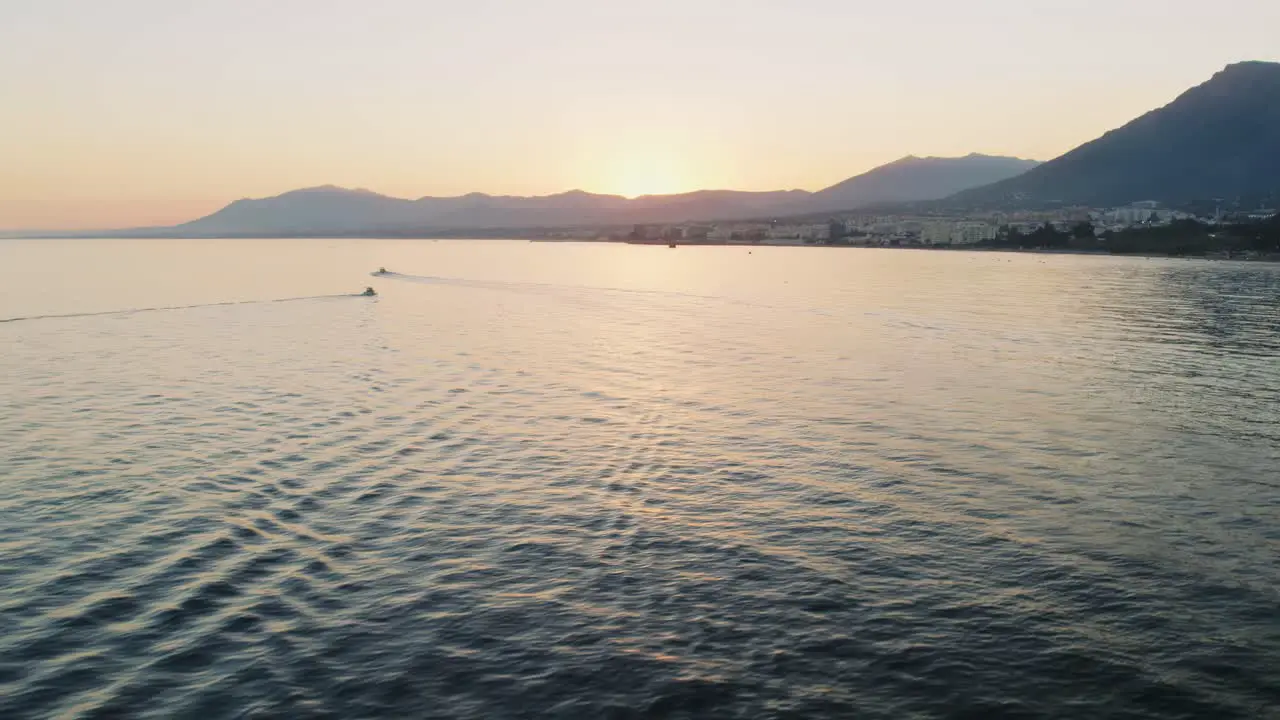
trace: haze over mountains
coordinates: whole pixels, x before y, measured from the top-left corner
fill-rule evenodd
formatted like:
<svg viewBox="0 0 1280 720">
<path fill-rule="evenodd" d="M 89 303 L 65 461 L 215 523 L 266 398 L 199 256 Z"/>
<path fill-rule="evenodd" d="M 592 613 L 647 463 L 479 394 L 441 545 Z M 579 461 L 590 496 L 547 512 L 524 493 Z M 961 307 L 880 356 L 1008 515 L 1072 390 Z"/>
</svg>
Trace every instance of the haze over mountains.
<svg viewBox="0 0 1280 720">
<path fill-rule="evenodd" d="M 239 200 L 210 215 L 171 229 L 182 235 L 326 234 L 395 232 L 422 230 L 489 229 L 575 225 L 622 225 L 634 223 L 667 223 L 704 220 L 727 220 L 853 209 L 873 204 L 937 199 L 968 188 L 1015 176 L 1039 164 L 1035 161 L 975 154 L 960 158 L 903 158 L 815 193 L 798 190 L 767 192 L 709 190 L 670 195 L 651 195 L 632 198 L 575 191 L 540 197 L 496 196 L 474 193 L 458 197 L 427 197 L 411 200 L 389 197 L 368 191 L 326 186 L 297 190 L 269 198 Z"/>
<path fill-rule="evenodd" d="M 1246 62 L 1231 65 L 1174 101 L 1049 162 L 973 154 L 958 158 L 903 158 L 816 192 L 801 191 L 749 192 L 718 190 L 630 198 L 576 191 L 537 197 L 493 196 L 477 193 L 456 197 L 393 198 L 368 191 L 325 186 L 292 191 L 270 198 L 238 200 L 211 215 L 172 227 L 135 229 L 106 234 L 176 237 L 426 234 L 436 232 L 758 219 L 851 211 L 869 207 L 921 202 L 933 210 L 1060 206 L 1112 207 L 1144 199 L 1173 204 L 1210 201 L 1273 202 L 1280 198 L 1280 63 Z"/>
</svg>

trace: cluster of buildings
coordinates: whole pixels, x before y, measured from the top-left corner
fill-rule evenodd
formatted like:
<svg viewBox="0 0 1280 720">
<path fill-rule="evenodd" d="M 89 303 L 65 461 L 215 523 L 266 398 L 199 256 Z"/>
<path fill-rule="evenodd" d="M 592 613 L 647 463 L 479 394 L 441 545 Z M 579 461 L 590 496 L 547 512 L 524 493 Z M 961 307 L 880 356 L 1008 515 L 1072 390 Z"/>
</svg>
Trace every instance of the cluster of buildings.
<svg viewBox="0 0 1280 720">
<path fill-rule="evenodd" d="M 792 245 L 829 244 L 876 246 L 965 246 L 1036 233 L 1048 226 L 1061 233 L 1090 232 L 1096 236 L 1142 227 L 1156 227 L 1182 220 L 1195 220 L 1209 225 L 1225 221 L 1220 210 L 1207 217 L 1167 208 L 1154 201 L 1142 201 L 1116 208 L 1096 209 L 1078 207 L 1047 211 L 988 212 L 952 216 L 936 215 L 879 215 L 848 213 L 820 222 L 787 220 L 767 222 L 737 222 L 634 225 L 629 231 L 605 228 L 579 229 L 556 232 L 547 237 L 570 240 L 610 240 L 645 243 L 752 244 Z M 1275 210 L 1262 209 L 1246 214 L 1249 219 L 1265 219 L 1275 215 Z"/>
<path fill-rule="evenodd" d="M 854 216 L 837 218 L 824 222 L 738 222 L 707 225 L 637 226 L 629 234 L 610 238 L 638 242 L 694 242 L 710 244 L 754 243 L 778 245 L 828 244 L 879 245 L 925 244 L 929 245 L 970 244 L 996 239 L 1001 226 L 989 220 L 879 216 Z"/>
<path fill-rule="evenodd" d="M 1117 208 L 1090 212 L 1090 221 L 1098 235 L 1109 231 L 1114 232 L 1141 226 L 1156 226 L 1167 225 L 1177 220 L 1197 219 L 1205 222 L 1216 223 L 1221 217 L 1198 219 L 1194 214 L 1168 209 L 1153 201 L 1143 201 Z"/>
<path fill-rule="evenodd" d="M 669 225 L 636 225 L 627 237 L 615 238 L 641 242 L 701 242 L 709 244 L 727 243 L 811 244 L 828 241 L 843 234 L 845 226 L 841 220 L 827 223 L 748 222 L 709 224 Z"/>
</svg>

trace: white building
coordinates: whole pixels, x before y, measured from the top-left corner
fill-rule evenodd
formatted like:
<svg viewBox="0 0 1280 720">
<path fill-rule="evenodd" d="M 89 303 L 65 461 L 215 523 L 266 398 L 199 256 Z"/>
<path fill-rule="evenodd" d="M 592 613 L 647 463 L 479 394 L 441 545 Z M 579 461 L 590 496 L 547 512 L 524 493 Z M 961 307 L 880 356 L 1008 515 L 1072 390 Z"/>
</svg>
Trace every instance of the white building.
<svg viewBox="0 0 1280 720">
<path fill-rule="evenodd" d="M 780 224 L 772 226 L 768 231 L 767 236 L 770 240 L 787 240 L 810 241 L 825 240 L 830 237 L 830 227 L 825 224 L 790 224 L 784 225 Z"/>
<path fill-rule="evenodd" d="M 924 224 L 920 234 L 921 240 L 927 244 L 943 245 L 952 244 L 973 244 L 984 241 L 994 240 L 997 236 L 997 226 L 988 223 L 969 221 L 941 222 Z"/>
<path fill-rule="evenodd" d="M 709 231 L 707 236 L 708 240 L 724 242 L 730 241 L 733 236 L 733 227 L 728 225 L 717 225 Z"/>
<path fill-rule="evenodd" d="M 995 240 L 997 236 L 997 227 L 991 224 L 976 222 L 962 222 L 957 224 L 952 228 L 951 239 L 952 244 L 974 244 L 979 242 Z"/>
<path fill-rule="evenodd" d="M 927 223 L 923 228 L 921 234 L 921 240 L 927 244 L 950 244 L 952 241 L 952 232 L 954 223 L 946 222 Z"/>
<path fill-rule="evenodd" d="M 1109 219 L 1112 223 L 1127 226 L 1141 224 L 1150 220 L 1155 213 L 1153 209 L 1142 207 L 1128 206 L 1111 211 Z"/>
</svg>

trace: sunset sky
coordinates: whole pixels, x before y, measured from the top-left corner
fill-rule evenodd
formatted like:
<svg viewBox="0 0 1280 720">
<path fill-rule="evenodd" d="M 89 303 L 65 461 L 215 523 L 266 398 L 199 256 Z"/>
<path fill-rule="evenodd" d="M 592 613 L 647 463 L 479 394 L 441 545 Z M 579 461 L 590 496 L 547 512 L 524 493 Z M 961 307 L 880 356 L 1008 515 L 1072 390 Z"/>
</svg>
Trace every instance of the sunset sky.
<svg viewBox="0 0 1280 720">
<path fill-rule="evenodd" d="M 323 184 L 362 187 L 401 197 L 466 193 L 545 194 L 576 188 L 629 195 L 715 188 L 751 189 L 820 188 L 904 155 L 959 155 L 976 152 L 1048 159 L 1173 99 L 1232 61 L 1280 59 L 1280 0 L 785 0 L 359 0 L 0 0 L 0 228 L 101 228 L 176 223 L 210 212 L 233 200 Z"/>
</svg>

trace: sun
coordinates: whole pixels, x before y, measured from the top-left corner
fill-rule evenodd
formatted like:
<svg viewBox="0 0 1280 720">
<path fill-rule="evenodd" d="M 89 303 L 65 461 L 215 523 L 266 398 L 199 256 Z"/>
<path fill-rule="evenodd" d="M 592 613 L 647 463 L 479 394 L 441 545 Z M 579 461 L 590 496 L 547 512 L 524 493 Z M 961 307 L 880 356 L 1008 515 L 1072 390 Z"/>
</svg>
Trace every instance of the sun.
<svg viewBox="0 0 1280 720">
<path fill-rule="evenodd" d="M 611 192 L 630 198 L 646 195 L 675 194 L 689 190 L 688 175 L 679 158 L 670 153 L 658 150 L 647 152 L 633 152 L 613 163 L 609 171 L 610 179 L 609 184 Z"/>
</svg>

